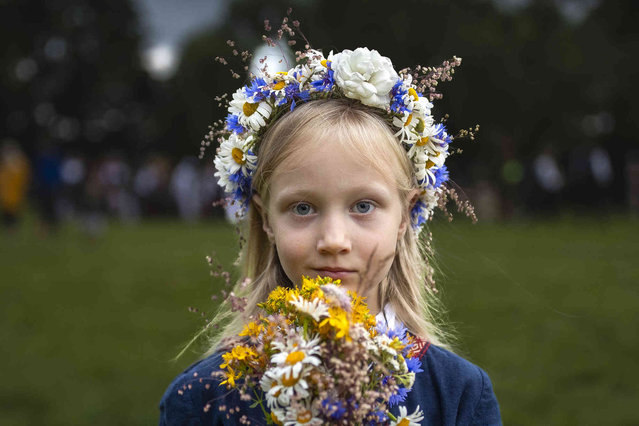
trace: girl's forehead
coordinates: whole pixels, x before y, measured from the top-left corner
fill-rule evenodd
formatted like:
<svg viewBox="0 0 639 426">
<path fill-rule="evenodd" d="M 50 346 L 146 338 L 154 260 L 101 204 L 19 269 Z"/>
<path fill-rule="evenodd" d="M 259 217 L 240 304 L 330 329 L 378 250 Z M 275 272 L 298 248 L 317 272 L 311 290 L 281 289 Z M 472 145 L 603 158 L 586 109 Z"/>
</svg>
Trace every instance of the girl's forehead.
<svg viewBox="0 0 639 426">
<path fill-rule="evenodd" d="M 295 155 L 288 158 L 277 167 L 271 179 L 270 186 L 270 194 L 274 200 L 287 200 L 291 198 L 299 198 L 324 199 L 328 197 L 336 200 L 365 195 L 369 196 L 383 195 L 390 198 L 398 191 L 398 185 L 388 169 L 383 172 L 374 167 L 367 158 L 361 156 L 358 151 L 342 145 L 329 142 L 321 145 L 316 145 L 304 155 Z"/>
<path fill-rule="evenodd" d="M 337 172 L 346 174 L 350 173 L 350 168 L 357 168 L 361 172 L 363 167 L 377 173 L 387 176 L 391 175 L 397 163 L 394 159 L 391 151 L 379 148 L 372 149 L 348 138 L 344 138 L 337 134 L 331 135 L 325 134 L 314 138 L 302 138 L 292 143 L 289 153 L 275 169 L 275 174 L 295 172 L 309 168 L 318 168 L 329 173 Z"/>
</svg>

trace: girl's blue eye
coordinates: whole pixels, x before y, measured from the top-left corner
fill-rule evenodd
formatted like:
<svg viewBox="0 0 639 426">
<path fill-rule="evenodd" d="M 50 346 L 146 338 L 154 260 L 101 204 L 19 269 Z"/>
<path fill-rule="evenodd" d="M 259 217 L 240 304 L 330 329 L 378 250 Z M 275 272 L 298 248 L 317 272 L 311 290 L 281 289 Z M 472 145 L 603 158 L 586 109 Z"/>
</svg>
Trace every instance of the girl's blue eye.
<svg viewBox="0 0 639 426">
<path fill-rule="evenodd" d="M 293 208 L 294 213 L 298 215 L 303 216 L 310 214 L 312 211 L 310 204 L 304 203 L 297 203 Z"/>
<path fill-rule="evenodd" d="M 371 202 L 365 201 L 361 201 L 357 203 L 356 203 L 354 207 L 354 210 L 356 213 L 363 214 L 369 213 L 374 210 L 374 206 Z"/>
</svg>

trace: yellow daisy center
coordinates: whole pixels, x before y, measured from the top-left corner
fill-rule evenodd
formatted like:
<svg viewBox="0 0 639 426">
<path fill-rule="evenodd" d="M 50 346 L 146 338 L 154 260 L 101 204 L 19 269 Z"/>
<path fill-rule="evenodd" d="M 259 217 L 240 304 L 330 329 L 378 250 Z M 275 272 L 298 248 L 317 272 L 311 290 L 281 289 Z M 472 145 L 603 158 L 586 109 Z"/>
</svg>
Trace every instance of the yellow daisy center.
<svg viewBox="0 0 639 426">
<path fill-rule="evenodd" d="M 426 164 L 426 168 L 429 169 L 434 166 L 435 163 L 430 160 L 427 160 Z"/>
<path fill-rule="evenodd" d="M 273 394 L 275 397 L 279 397 L 281 393 L 281 387 L 280 389 L 273 393 Z M 276 382 L 272 382 L 271 385 L 271 389 L 272 389 L 278 385 Z"/>
<path fill-rule="evenodd" d="M 253 103 L 245 102 L 243 106 L 243 112 L 246 117 L 250 116 L 257 111 L 259 104 L 257 103 Z"/>
<path fill-rule="evenodd" d="M 285 81 L 278 81 L 273 87 L 274 90 L 280 90 L 285 87 L 286 83 Z"/>
<path fill-rule="evenodd" d="M 409 115 L 404 125 L 405 127 L 409 125 L 411 123 L 413 116 L 414 115 L 410 114 Z"/>
<path fill-rule="evenodd" d="M 236 147 L 232 149 L 231 154 L 234 161 L 238 164 L 242 165 L 246 163 L 246 161 L 244 157 L 244 154 L 242 150 Z"/>
<path fill-rule="evenodd" d="M 408 426 L 410 425 L 410 421 L 406 418 L 402 418 L 402 420 L 397 423 L 397 426 Z"/>
<path fill-rule="evenodd" d="M 408 94 L 413 97 L 413 98 L 416 102 L 418 99 L 418 97 L 417 93 L 414 88 L 410 87 L 408 91 Z"/>
<path fill-rule="evenodd" d="M 299 377 L 295 378 L 291 371 L 291 373 L 287 376 L 285 373 L 282 379 L 282 384 L 287 387 L 291 387 L 295 385 L 299 380 Z"/>
<path fill-rule="evenodd" d="M 328 64 L 331 62 L 326 59 L 325 59 L 321 61 L 320 60 L 321 65 L 327 68 L 328 68 Z"/>
<path fill-rule="evenodd" d="M 305 356 L 304 352 L 300 351 L 294 351 L 289 354 L 286 359 L 286 363 L 290 365 L 293 365 L 301 361 L 305 358 Z"/>
<path fill-rule="evenodd" d="M 312 418 L 312 413 L 308 410 L 305 410 L 298 412 L 296 420 L 300 423 L 308 423 Z"/>
<path fill-rule="evenodd" d="M 427 144 L 429 140 L 429 136 L 422 138 L 418 141 L 416 143 L 417 146 L 423 146 Z"/>
<path fill-rule="evenodd" d="M 273 423 L 280 426 L 283 425 L 283 424 L 273 412 L 271 412 L 271 419 Z"/>
</svg>

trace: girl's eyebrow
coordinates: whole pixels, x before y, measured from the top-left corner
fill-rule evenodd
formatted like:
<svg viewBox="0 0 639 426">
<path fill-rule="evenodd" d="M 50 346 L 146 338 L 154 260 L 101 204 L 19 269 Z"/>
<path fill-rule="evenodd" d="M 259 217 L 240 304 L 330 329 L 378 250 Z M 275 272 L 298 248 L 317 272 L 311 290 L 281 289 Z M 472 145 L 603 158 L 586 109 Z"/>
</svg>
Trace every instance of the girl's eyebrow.
<svg viewBox="0 0 639 426">
<path fill-rule="evenodd" d="M 295 183 L 284 186 L 273 199 L 278 200 L 294 198 L 308 199 L 309 198 L 316 197 L 319 193 L 323 192 L 323 188 L 297 187 Z M 377 196 L 386 197 L 390 196 L 389 186 L 375 182 L 370 182 L 352 186 L 346 189 L 347 193 L 353 196 Z"/>
<path fill-rule="evenodd" d="M 292 188 L 288 185 L 283 188 L 284 189 L 279 190 L 277 195 L 272 194 L 272 198 L 277 201 L 282 199 L 297 198 L 308 198 L 313 195 L 313 191 L 307 188 Z"/>
</svg>

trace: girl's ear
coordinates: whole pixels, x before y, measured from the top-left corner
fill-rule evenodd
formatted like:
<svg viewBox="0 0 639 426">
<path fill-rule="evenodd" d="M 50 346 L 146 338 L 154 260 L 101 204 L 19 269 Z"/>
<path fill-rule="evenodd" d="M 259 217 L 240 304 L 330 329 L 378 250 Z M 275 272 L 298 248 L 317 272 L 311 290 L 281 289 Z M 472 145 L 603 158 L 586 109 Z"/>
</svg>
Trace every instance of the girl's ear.
<svg viewBox="0 0 639 426">
<path fill-rule="evenodd" d="M 404 218 L 401 223 L 399 228 L 398 237 L 398 241 L 403 237 L 405 233 L 409 226 L 412 208 L 414 207 L 419 198 L 419 189 L 414 189 L 409 192 L 407 196 L 408 202 L 408 210 L 404 216 Z"/>
<path fill-rule="evenodd" d="M 274 234 L 269 222 L 267 210 L 265 206 L 263 201 L 259 195 L 260 194 L 253 194 L 252 200 L 254 205 L 257 209 L 262 219 L 262 227 L 268 238 L 273 244 L 274 241 Z"/>
</svg>

